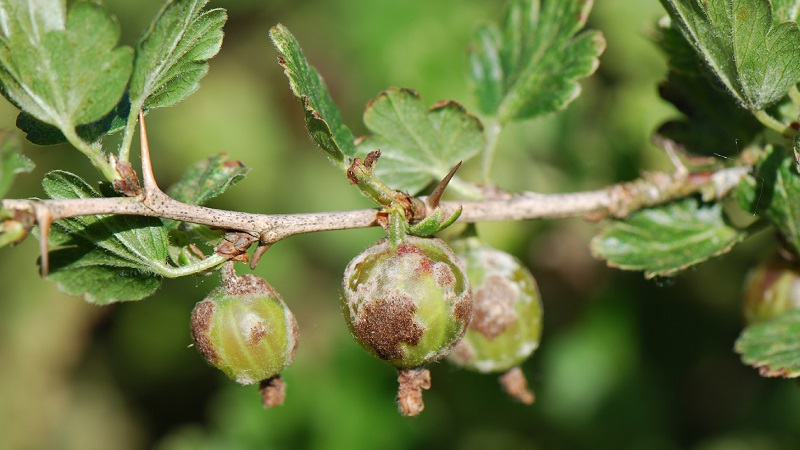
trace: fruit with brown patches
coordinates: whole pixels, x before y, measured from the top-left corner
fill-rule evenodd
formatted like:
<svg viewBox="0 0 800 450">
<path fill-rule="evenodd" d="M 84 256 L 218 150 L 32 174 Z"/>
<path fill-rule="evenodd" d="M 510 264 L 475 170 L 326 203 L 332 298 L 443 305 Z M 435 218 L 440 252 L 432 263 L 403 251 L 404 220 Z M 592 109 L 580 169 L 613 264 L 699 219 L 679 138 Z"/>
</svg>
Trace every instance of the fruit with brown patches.
<svg viewBox="0 0 800 450">
<path fill-rule="evenodd" d="M 448 359 L 456 365 L 482 373 L 505 372 L 524 362 L 538 347 L 542 329 L 542 306 L 536 282 L 529 270 L 517 259 L 511 255 L 484 244 L 473 236 L 454 243 L 453 248 L 465 266 L 473 291 L 474 304 L 472 322 L 465 336 Z"/>
<path fill-rule="evenodd" d="M 192 312 L 191 331 L 194 344 L 206 360 L 237 382 L 243 384 L 253 384 L 274 378 L 292 363 L 298 341 L 298 329 L 296 320 L 280 296 L 265 280 L 253 275 L 236 276 L 231 269 L 223 272 L 223 285 L 197 304 Z"/>
<path fill-rule="evenodd" d="M 749 271 L 745 279 L 744 286 L 743 314 L 747 323 L 751 324 L 769 320 L 784 312 L 800 308 L 800 264 L 788 261 L 779 255 L 775 255 L 772 259 L 761 263 Z"/>
<path fill-rule="evenodd" d="M 395 246 L 387 239 L 381 240 L 353 259 L 346 268 L 343 283 L 343 308 L 346 321 L 353 335 L 367 351 L 400 369 L 415 368 L 439 359 L 449 353 L 467 329 L 471 317 L 472 299 L 470 286 L 461 264 L 448 246 L 441 239 L 407 236 Z"/>
</svg>

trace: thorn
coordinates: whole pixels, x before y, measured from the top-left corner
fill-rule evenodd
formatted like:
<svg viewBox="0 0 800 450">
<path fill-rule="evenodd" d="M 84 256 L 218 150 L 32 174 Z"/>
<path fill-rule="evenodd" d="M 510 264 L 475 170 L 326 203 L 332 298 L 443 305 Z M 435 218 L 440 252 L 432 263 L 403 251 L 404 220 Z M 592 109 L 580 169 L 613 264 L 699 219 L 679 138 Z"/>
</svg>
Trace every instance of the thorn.
<svg viewBox="0 0 800 450">
<path fill-rule="evenodd" d="M 676 144 L 672 141 L 668 139 L 663 139 L 660 143 L 662 147 L 665 151 L 676 170 L 676 174 L 682 177 L 688 176 L 689 171 L 680 159 L 677 154 Z"/>
<path fill-rule="evenodd" d="M 427 198 L 426 203 L 429 209 L 433 209 L 438 206 L 442 196 L 449 183 L 461 165 L 463 161 L 459 161 L 441 181 L 437 185 L 431 194 Z"/>
<path fill-rule="evenodd" d="M 254 270 L 262 257 L 271 246 L 271 243 L 267 243 L 259 242 L 259 243 L 254 251 L 250 264 L 250 270 Z"/>
<path fill-rule="evenodd" d="M 142 171 L 145 194 L 149 196 L 154 193 L 160 191 L 154 177 L 151 160 L 143 111 L 139 111 L 140 134 L 141 156 Z"/>
<path fill-rule="evenodd" d="M 52 217 L 49 210 L 43 207 L 35 207 L 34 212 L 36 218 L 36 222 L 40 229 L 40 241 L 39 245 L 40 249 L 40 255 L 41 277 L 47 277 L 49 273 L 49 259 L 48 244 L 50 228 L 52 221 Z"/>
</svg>

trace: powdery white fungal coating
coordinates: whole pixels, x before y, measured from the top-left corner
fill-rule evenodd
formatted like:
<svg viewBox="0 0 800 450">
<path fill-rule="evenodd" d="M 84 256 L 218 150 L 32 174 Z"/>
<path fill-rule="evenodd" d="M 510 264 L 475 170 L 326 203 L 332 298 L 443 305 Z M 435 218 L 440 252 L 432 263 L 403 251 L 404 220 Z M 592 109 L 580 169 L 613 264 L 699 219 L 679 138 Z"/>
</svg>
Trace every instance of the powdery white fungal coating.
<svg viewBox="0 0 800 450">
<path fill-rule="evenodd" d="M 298 342 L 298 327 L 295 318 L 278 293 L 264 279 L 248 274 L 226 279 L 222 286 L 196 305 L 192 313 L 191 326 L 192 335 L 195 345 L 207 361 L 224 372 L 232 379 L 241 384 L 254 384 L 276 376 L 292 363 Z"/>
<path fill-rule="evenodd" d="M 472 322 L 465 336 L 448 359 L 457 365 L 482 373 L 503 372 L 522 363 L 538 348 L 542 327 L 542 307 L 537 285 L 531 273 L 513 256 L 485 245 L 476 238 L 468 238 L 453 245 L 464 266 L 473 288 L 474 301 Z"/>
<path fill-rule="evenodd" d="M 399 368 L 414 368 L 439 359 L 449 353 L 467 329 L 471 317 L 472 303 L 471 290 L 463 268 L 455 255 L 445 243 L 438 239 L 407 236 L 403 243 L 393 247 L 387 239 L 378 242 L 353 259 L 346 268 L 343 280 L 343 312 L 351 332 L 367 351 Z"/>
</svg>

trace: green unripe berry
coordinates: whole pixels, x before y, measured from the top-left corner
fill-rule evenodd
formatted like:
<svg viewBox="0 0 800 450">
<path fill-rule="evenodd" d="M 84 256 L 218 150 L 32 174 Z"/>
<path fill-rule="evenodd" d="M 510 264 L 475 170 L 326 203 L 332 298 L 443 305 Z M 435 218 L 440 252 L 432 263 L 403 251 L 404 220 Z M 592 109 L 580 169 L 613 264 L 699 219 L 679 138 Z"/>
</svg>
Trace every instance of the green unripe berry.
<svg viewBox="0 0 800 450">
<path fill-rule="evenodd" d="M 252 384 L 275 377 L 292 363 L 298 342 L 298 327 L 295 318 L 278 293 L 265 280 L 253 275 L 248 274 L 241 276 L 223 276 L 223 285 L 197 304 L 192 312 L 191 331 L 195 345 L 206 360 L 240 384 Z"/>
<path fill-rule="evenodd" d="M 346 321 L 353 335 L 368 352 L 400 369 L 416 368 L 445 356 L 464 334 L 471 318 L 472 298 L 469 283 L 461 265 L 451 249 L 441 239 L 406 236 L 400 244 L 394 246 L 386 239 L 377 242 L 352 260 L 345 270 L 343 282 L 343 308 Z"/>
<path fill-rule="evenodd" d="M 463 263 L 473 289 L 473 316 L 469 329 L 448 359 L 455 364 L 477 372 L 486 373 L 504 372 L 524 362 L 538 347 L 542 329 L 542 306 L 536 282 L 529 270 L 517 259 L 511 255 L 481 243 L 477 238 L 471 237 L 455 243 L 453 248 Z"/>
<path fill-rule="evenodd" d="M 744 284 L 744 292 L 743 311 L 746 322 L 750 324 L 769 320 L 784 312 L 795 309 L 800 309 L 800 265 L 787 261 L 778 255 L 771 260 L 760 264 L 748 272 Z"/>
</svg>

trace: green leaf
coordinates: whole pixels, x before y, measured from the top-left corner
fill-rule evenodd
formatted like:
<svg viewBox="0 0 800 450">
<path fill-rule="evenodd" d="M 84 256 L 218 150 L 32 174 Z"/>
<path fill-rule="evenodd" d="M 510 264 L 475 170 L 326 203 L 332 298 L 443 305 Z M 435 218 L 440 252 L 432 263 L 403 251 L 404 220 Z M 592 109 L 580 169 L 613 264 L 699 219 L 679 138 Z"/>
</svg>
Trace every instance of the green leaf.
<svg viewBox="0 0 800 450">
<path fill-rule="evenodd" d="M 746 234 L 726 224 L 724 219 L 721 205 L 717 204 L 700 206 L 695 198 L 688 198 L 661 207 L 642 210 L 633 214 L 627 219 L 613 222 L 594 237 L 591 243 L 591 251 L 595 257 L 607 260 L 609 266 L 627 270 L 643 270 L 647 278 L 670 275 L 711 258 L 727 252 L 736 244 L 745 238 Z"/>
<path fill-rule="evenodd" d="M 52 225 L 50 236 L 50 245 L 58 248 L 50 253 L 50 279 L 56 282 L 61 290 L 72 295 L 84 294 L 87 300 L 94 303 L 105 304 L 120 301 L 141 299 L 151 294 L 160 284 L 162 277 L 157 274 L 165 272 L 168 253 L 168 240 L 166 231 L 158 219 L 145 217 L 117 215 L 99 215 L 78 217 L 59 220 Z M 77 176 L 63 171 L 54 171 L 47 174 L 43 181 L 43 187 L 49 198 L 60 199 L 97 198 L 101 195 Z"/>
<path fill-rule="evenodd" d="M 193 165 L 185 172 L 180 180 L 169 188 L 167 192 L 172 198 L 182 202 L 197 205 L 201 205 L 220 194 L 243 179 L 250 170 L 239 161 L 228 161 L 227 153 L 221 153 Z"/>
<path fill-rule="evenodd" d="M 800 175 L 796 172 L 794 159 L 780 148 L 768 148 L 766 157 L 758 164 L 755 174 L 743 178 L 738 187 L 736 195 L 740 206 L 748 212 L 765 217 L 778 230 L 795 252 L 800 252 L 800 203 L 797 199 L 800 195 Z"/>
<path fill-rule="evenodd" d="M 6 132 L 0 133 L 0 199 L 2 199 L 8 191 L 16 175 L 20 173 L 24 173 L 32 171 L 35 166 L 33 162 L 25 156 L 20 153 L 20 144 L 18 140 Z"/>
<path fill-rule="evenodd" d="M 270 30 L 270 37 L 277 50 L 280 54 L 279 61 L 289 81 L 291 89 L 295 96 L 299 98 L 304 109 L 305 119 L 308 131 L 318 146 L 324 150 L 331 161 L 343 171 L 349 166 L 349 161 L 345 158 L 356 155 L 354 137 L 350 129 L 343 123 L 340 111 L 334 102 L 321 76 L 315 68 L 308 63 L 297 41 L 287 28 L 279 24 Z"/>
<path fill-rule="evenodd" d="M 598 57 L 605 49 L 605 40 L 599 32 L 578 33 L 584 26 L 594 1 L 588 0 L 512 0 L 502 30 L 492 24 L 478 28 L 470 44 L 469 67 L 470 81 L 482 113 L 499 118 L 499 122 L 531 118 L 563 109 L 581 93 L 577 80 L 591 75 L 598 67 Z"/>
<path fill-rule="evenodd" d="M 163 7 L 138 42 L 136 60 L 130 85 L 131 102 L 136 110 L 171 106 L 186 98 L 199 88 L 199 80 L 204 77 L 208 70 L 208 60 L 217 54 L 221 46 L 223 38 L 222 28 L 227 19 L 226 12 L 222 9 L 202 10 L 209 0 L 169 0 Z"/>
<path fill-rule="evenodd" d="M 661 24 L 656 40 L 669 57 L 670 72 L 667 80 L 658 87 L 661 97 L 673 104 L 685 117 L 666 122 L 659 127 L 658 134 L 683 145 L 685 149 L 691 153 L 708 156 L 715 155 L 734 155 L 749 144 L 763 128 L 753 115 L 740 107 L 705 65 L 679 31 L 672 27 Z"/>
<path fill-rule="evenodd" d="M 751 111 L 761 110 L 781 99 L 800 79 L 800 29 L 796 23 L 790 22 L 774 25 L 770 0 L 723 0 L 711 1 L 689 0 L 661 0 L 676 25 L 740 105 Z"/>
<path fill-rule="evenodd" d="M 124 92 L 132 69 L 133 51 L 128 47 L 115 47 L 119 37 L 119 28 L 116 20 L 99 5 L 89 2 L 75 3 L 64 21 L 64 1 L 52 0 L 41 0 L 21 2 L 14 0 L 0 0 L 0 16 L 4 17 L 0 42 L 0 79 L 3 94 L 23 111 L 43 122 L 58 127 L 63 133 L 71 133 L 75 126 L 93 122 L 103 117 L 117 105 Z"/>
<path fill-rule="evenodd" d="M 735 343 L 735 349 L 742 357 L 743 362 L 758 369 L 761 375 L 767 377 L 778 377 L 793 378 L 800 377 L 800 310 L 794 310 L 782 314 L 771 320 L 751 325 L 744 330 Z"/>
<path fill-rule="evenodd" d="M 381 149 L 381 156 L 374 173 L 393 189 L 406 191 L 413 196 L 433 181 L 441 179 L 460 161 L 465 161 L 480 152 L 485 144 L 481 122 L 475 116 L 469 115 L 460 104 L 452 101 L 439 102 L 427 109 L 416 92 L 408 89 L 390 88 L 369 103 L 364 114 L 364 123 L 372 134 L 361 141 L 358 146 L 358 154 L 362 156 L 373 150 Z"/>
<path fill-rule="evenodd" d="M 107 115 L 95 122 L 76 126 L 76 131 L 79 137 L 88 143 L 96 142 L 102 137 L 122 130 L 125 126 L 131 107 L 128 95 L 124 95 L 119 103 Z M 19 129 L 26 133 L 26 138 L 31 142 L 38 145 L 55 145 L 68 142 L 63 133 L 56 127 L 48 124 L 23 111 L 18 115 L 16 124 Z"/>
</svg>

